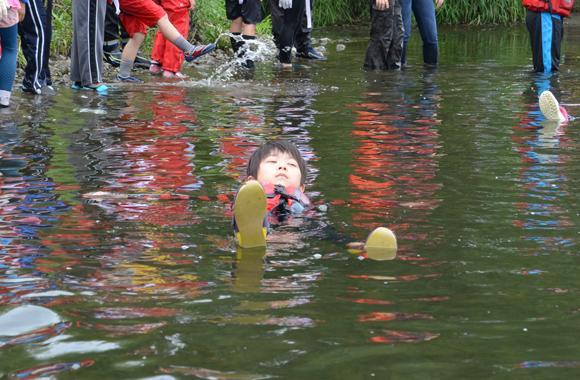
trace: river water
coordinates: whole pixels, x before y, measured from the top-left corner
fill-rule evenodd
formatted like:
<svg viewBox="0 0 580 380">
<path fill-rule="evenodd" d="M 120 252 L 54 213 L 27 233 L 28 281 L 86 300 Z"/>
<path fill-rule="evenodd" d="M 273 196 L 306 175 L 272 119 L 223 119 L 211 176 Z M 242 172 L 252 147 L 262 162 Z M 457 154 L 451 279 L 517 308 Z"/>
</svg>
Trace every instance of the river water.
<svg viewBox="0 0 580 380">
<path fill-rule="evenodd" d="M 400 72 L 365 72 L 362 67 L 368 31 L 319 31 L 316 37 L 331 37 L 326 62 L 297 62 L 310 66 L 286 71 L 262 62 L 256 71 L 221 80 L 214 68 L 187 69 L 190 81 L 174 81 L 138 74 L 148 82 L 142 85 L 113 84 L 107 96 L 61 88 L 53 98 L 33 97 L 14 89 L 15 108 L 1 113 L 0 145 L 0 377 L 25 379 L 46 376 L 56 379 L 373 379 L 518 379 L 575 378 L 580 368 L 580 291 L 578 271 L 580 146 L 577 120 L 563 125 L 545 123 L 536 103 L 540 90 L 551 89 L 572 115 L 580 115 L 580 30 L 567 27 L 563 50 L 565 57 L 559 74 L 532 74 L 529 41 L 525 26 L 478 28 L 440 28 L 440 68 L 423 68 L 419 33 L 414 31 L 409 47 L 409 66 Z M 247 156 L 261 143 L 270 138 L 293 139 L 310 163 L 306 192 L 314 203 L 328 207 L 274 223 L 266 250 L 239 250 L 230 228 L 230 198 L 244 178 Z M 371 256 L 348 247 L 350 242 L 363 240 L 376 226 L 387 226 L 397 233 L 399 245 L 396 258 Z M 87 196 L 98 190 L 122 195 L 103 199 Z M 347 38 L 344 51 L 335 50 L 339 38 Z"/>
</svg>

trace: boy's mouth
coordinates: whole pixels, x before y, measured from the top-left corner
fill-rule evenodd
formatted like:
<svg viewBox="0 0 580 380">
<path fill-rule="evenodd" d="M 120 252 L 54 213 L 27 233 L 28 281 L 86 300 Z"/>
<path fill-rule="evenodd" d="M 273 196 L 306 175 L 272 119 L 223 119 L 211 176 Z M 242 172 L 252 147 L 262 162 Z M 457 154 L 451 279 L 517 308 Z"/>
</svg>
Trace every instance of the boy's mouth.
<svg viewBox="0 0 580 380">
<path fill-rule="evenodd" d="M 286 174 L 282 173 L 280 174 L 279 174 L 276 176 L 277 178 L 282 177 L 286 179 L 288 178 Z"/>
</svg>

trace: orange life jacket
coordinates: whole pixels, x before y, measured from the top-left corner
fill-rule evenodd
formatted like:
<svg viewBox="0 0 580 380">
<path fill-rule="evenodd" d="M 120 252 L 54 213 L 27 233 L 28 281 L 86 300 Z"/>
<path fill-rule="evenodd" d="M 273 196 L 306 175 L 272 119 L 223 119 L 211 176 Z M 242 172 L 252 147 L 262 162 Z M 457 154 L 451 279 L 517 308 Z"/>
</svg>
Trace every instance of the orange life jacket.
<svg viewBox="0 0 580 380">
<path fill-rule="evenodd" d="M 573 6 L 574 0 L 523 0 L 523 6 L 533 11 L 542 12 L 548 12 L 552 14 L 558 15 L 562 17 L 569 17 L 571 11 Z"/>
<path fill-rule="evenodd" d="M 295 214 L 299 213 L 310 207 L 311 203 L 304 193 L 292 186 L 285 187 L 281 185 L 275 185 L 268 183 L 261 183 L 267 196 L 268 212 L 272 213 L 277 212 L 283 214 L 289 214 L 287 213 Z"/>
</svg>

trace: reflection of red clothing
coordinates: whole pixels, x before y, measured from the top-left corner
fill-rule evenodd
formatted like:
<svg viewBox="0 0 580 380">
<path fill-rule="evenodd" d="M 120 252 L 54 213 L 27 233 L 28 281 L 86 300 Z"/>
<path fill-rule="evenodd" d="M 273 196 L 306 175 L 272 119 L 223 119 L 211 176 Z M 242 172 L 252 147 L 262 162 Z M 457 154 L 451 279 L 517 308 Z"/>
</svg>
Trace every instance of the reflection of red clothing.
<svg viewBox="0 0 580 380">
<path fill-rule="evenodd" d="M 177 72 L 180 70 L 184 57 L 183 51 L 175 46 L 172 42 L 167 40 L 159 30 L 155 38 L 151 58 L 162 64 L 163 69 L 173 72 Z M 161 4 L 163 8 L 167 13 L 169 20 L 183 37 L 187 38 L 190 17 L 188 9 L 190 2 L 187 0 L 163 0 Z"/>
<path fill-rule="evenodd" d="M 246 138 L 242 138 L 231 136 L 223 136 L 220 140 L 222 147 L 219 153 L 227 157 L 229 156 L 223 170 L 224 170 L 225 174 L 233 178 L 239 179 L 247 166 L 248 158 L 259 145 L 259 143 L 251 141 Z"/>
<path fill-rule="evenodd" d="M 124 125 L 127 131 L 122 150 L 126 153 L 125 159 L 132 165 L 123 167 L 117 175 L 119 183 L 128 184 L 133 188 L 170 191 L 170 192 L 189 191 L 191 187 L 199 183 L 199 178 L 192 174 L 192 165 L 188 158 L 194 139 L 182 139 L 181 135 L 187 131 L 185 126 L 174 121 L 181 119 L 182 115 L 187 115 L 190 120 L 194 111 L 182 105 L 184 95 L 181 90 L 178 95 L 164 94 L 162 101 L 151 107 L 155 115 L 153 123 L 141 122 Z M 132 118 L 132 115 L 126 115 Z"/>
<path fill-rule="evenodd" d="M 360 146 L 354 150 L 357 162 L 353 165 L 355 173 L 349 176 L 349 184 L 352 189 L 352 204 L 361 207 L 353 218 L 353 224 L 370 230 L 383 225 L 380 221 L 375 222 L 378 216 L 383 215 L 385 208 L 402 207 L 412 207 L 416 209 L 433 209 L 438 201 L 429 199 L 442 185 L 430 182 L 438 171 L 437 164 L 433 158 L 439 145 L 438 140 L 439 135 L 434 127 L 438 122 L 429 118 L 421 118 L 409 125 L 398 123 L 403 117 L 387 113 L 389 109 L 385 103 L 361 104 L 365 111 L 357 111 L 360 115 L 354 124 L 359 128 L 350 133 L 358 139 Z"/>
<path fill-rule="evenodd" d="M 109 151 L 123 156 L 123 164 L 111 169 L 111 177 L 116 179 L 111 184 L 116 191 L 133 190 L 135 189 L 148 192 L 157 191 L 168 193 L 189 192 L 201 186 L 201 181 L 193 172 L 195 168 L 191 161 L 195 139 L 182 137 L 188 130 L 180 121 L 186 116 L 188 120 L 195 120 L 194 111 L 190 108 L 183 105 L 186 89 L 174 86 L 157 98 L 158 102 L 149 107 L 154 113 L 152 120 L 135 120 L 135 115 L 130 113 L 123 116 L 118 125 L 125 129 L 121 144 L 111 147 Z M 166 202 L 107 202 L 116 207 L 110 212 L 115 212 L 120 220 L 136 220 L 158 225 L 179 225 L 199 222 L 192 214 L 188 201 Z"/>
</svg>

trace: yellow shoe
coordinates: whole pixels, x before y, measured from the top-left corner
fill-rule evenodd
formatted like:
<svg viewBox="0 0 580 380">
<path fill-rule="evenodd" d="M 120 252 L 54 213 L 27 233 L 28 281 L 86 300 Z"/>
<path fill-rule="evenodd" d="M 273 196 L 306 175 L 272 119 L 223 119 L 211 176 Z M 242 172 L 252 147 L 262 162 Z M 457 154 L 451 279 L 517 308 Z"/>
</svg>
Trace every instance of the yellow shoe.
<svg viewBox="0 0 580 380">
<path fill-rule="evenodd" d="M 395 259 L 397 247 L 397 242 L 395 234 L 390 229 L 383 227 L 379 227 L 370 233 L 365 243 L 365 249 L 369 258 L 376 260 L 390 260 Z"/>
<path fill-rule="evenodd" d="M 266 246 L 267 224 L 265 220 L 267 209 L 267 197 L 260 183 L 256 181 L 249 181 L 241 187 L 236 196 L 234 203 L 234 230 L 240 246 L 246 248 Z"/>
</svg>

